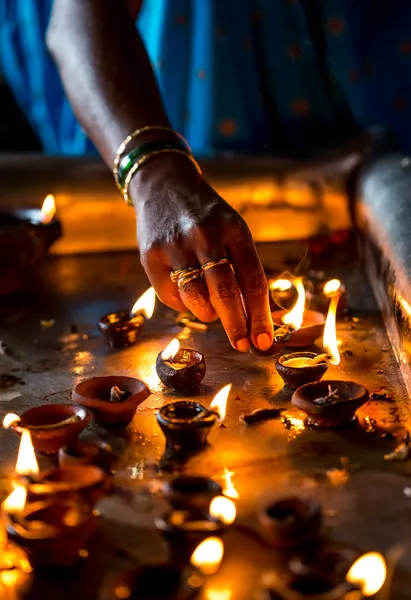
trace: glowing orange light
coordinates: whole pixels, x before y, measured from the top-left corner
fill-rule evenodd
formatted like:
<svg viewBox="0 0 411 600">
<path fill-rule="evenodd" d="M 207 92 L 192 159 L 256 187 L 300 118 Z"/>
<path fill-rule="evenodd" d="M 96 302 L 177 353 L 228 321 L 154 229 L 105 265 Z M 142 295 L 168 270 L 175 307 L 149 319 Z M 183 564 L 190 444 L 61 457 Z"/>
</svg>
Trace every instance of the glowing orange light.
<svg viewBox="0 0 411 600">
<path fill-rule="evenodd" d="M 232 477 L 234 473 L 225 468 L 223 477 L 224 481 L 223 494 L 228 497 L 233 499 L 237 499 L 240 497 L 238 492 L 234 486 L 233 482 L 232 481 Z"/>
<path fill-rule="evenodd" d="M 22 431 L 17 461 L 15 469 L 16 473 L 20 475 L 31 475 L 39 473 L 39 468 L 32 443 L 30 431 L 25 429 Z"/>
<path fill-rule="evenodd" d="M 8 413 L 5 417 L 4 416 L 3 423 L 2 422 L 3 428 L 7 429 L 11 427 L 12 425 L 17 423 L 20 421 L 20 417 L 17 415 L 12 413 Z"/>
<path fill-rule="evenodd" d="M 218 414 L 221 423 L 225 418 L 226 414 L 227 403 L 228 397 L 232 387 L 232 384 L 228 384 L 219 391 L 215 396 L 210 405 L 210 408 Z"/>
<path fill-rule="evenodd" d="M 5 512 L 9 514 L 17 514 L 23 511 L 26 503 L 27 493 L 27 489 L 22 485 L 18 485 L 2 504 L 2 507 Z"/>
<path fill-rule="evenodd" d="M 178 352 L 180 348 L 180 344 L 179 340 L 176 338 L 174 338 L 161 354 L 162 359 L 168 361 L 172 361 Z"/>
<path fill-rule="evenodd" d="M 273 291 L 283 292 L 288 290 L 292 288 L 292 283 L 290 280 L 286 279 L 279 279 L 272 281 L 270 284 L 270 289 Z"/>
<path fill-rule="evenodd" d="M 153 287 L 150 287 L 136 302 L 131 310 L 131 315 L 135 316 L 139 314 L 143 315 L 146 319 L 150 319 L 154 312 L 156 295 Z"/>
<path fill-rule="evenodd" d="M 341 291 L 341 281 L 337 279 L 334 279 L 327 281 L 323 288 L 323 291 L 326 296 L 330 297 L 334 294 Z"/>
<path fill-rule="evenodd" d="M 346 576 L 348 582 L 361 587 L 363 596 L 372 596 L 380 590 L 384 584 L 387 573 L 386 563 L 383 556 L 379 553 L 375 552 L 371 552 L 363 555 L 352 565 Z"/>
<path fill-rule="evenodd" d="M 208 588 L 206 591 L 206 600 L 231 600 L 232 594 L 232 590 L 228 588 L 218 589 L 212 588 Z"/>
<path fill-rule="evenodd" d="M 336 326 L 336 316 L 338 303 L 341 296 L 341 294 L 337 294 L 330 297 L 331 298 L 325 323 L 323 337 L 323 346 L 327 353 L 331 356 L 330 360 L 331 364 L 336 365 L 340 363 L 339 343 L 337 339 Z"/>
<path fill-rule="evenodd" d="M 217 572 L 224 554 L 224 545 L 220 538 L 213 537 L 209 537 L 199 544 L 192 554 L 191 559 L 192 565 L 200 569 L 204 573 L 208 575 Z"/>
<path fill-rule="evenodd" d="M 48 224 L 53 218 L 56 212 L 56 206 L 54 196 L 50 194 L 46 196 L 46 197 L 43 203 L 41 211 L 41 222 L 44 224 Z"/>
<path fill-rule="evenodd" d="M 302 277 L 295 280 L 295 286 L 297 290 L 298 294 L 297 302 L 294 306 L 291 311 L 284 315 L 282 318 L 283 323 L 291 326 L 294 330 L 298 330 L 302 325 L 305 306 L 305 290 Z"/>
<path fill-rule="evenodd" d="M 217 496 L 211 501 L 209 509 L 209 514 L 213 517 L 223 522 L 224 524 L 229 525 L 233 523 L 236 517 L 236 507 L 233 501 L 228 498 L 224 496 Z"/>
</svg>

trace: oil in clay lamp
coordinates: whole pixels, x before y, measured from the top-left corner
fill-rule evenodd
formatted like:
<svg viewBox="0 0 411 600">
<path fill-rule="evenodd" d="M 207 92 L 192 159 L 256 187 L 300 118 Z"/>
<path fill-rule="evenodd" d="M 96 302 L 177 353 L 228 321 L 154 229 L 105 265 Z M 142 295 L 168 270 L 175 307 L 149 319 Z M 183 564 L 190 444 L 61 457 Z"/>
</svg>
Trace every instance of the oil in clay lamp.
<svg viewBox="0 0 411 600">
<path fill-rule="evenodd" d="M 87 427 L 90 421 L 90 416 L 86 409 L 80 406 L 72 404 L 51 404 L 31 408 L 24 412 L 19 416 L 12 413 L 7 414 L 3 421 L 3 427 L 6 429 L 10 428 L 20 435 L 26 430 L 30 431 L 32 442 L 37 452 L 44 454 L 56 454 L 62 446 L 74 443 L 77 439 L 81 431 Z"/>
<path fill-rule="evenodd" d="M 297 352 L 281 356 L 276 363 L 276 370 L 282 378 L 286 386 L 294 390 L 308 383 L 320 381 L 328 369 L 328 362 L 336 366 L 340 363 L 340 355 L 338 345 L 336 329 L 336 315 L 339 300 L 341 296 L 337 288 L 335 292 L 331 296 L 323 334 L 323 346 L 326 352 L 318 355 L 310 352 Z"/>
<path fill-rule="evenodd" d="M 133 418 L 138 407 L 150 394 L 148 387 L 144 382 L 136 378 L 124 376 L 104 376 L 102 377 L 94 377 L 77 384 L 72 393 L 72 397 L 73 401 L 90 410 L 94 415 L 96 422 L 105 425 L 116 425 L 129 423 Z"/>
<path fill-rule="evenodd" d="M 180 347 L 179 339 L 175 338 L 170 343 L 165 350 L 158 354 L 156 361 L 156 371 L 158 376 L 164 385 L 170 389 L 179 392 L 187 392 L 197 390 L 200 386 L 206 372 L 206 365 L 204 355 L 197 351 Z"/>
<path fill-rule="evenodd" d="M 191 401 L 180 401 L 168 404 L 164 406 L 158 411 L 156 416 L 158 424 L 166 439 L 166 451 L 172 455 L 184 455 L 194 453 L 199 451 L 206 445 L 208 436 L 212 427 L 218 422 L 222 423 L 225 417 L 227 401 L 231 388 L 231 384 L 228 384 L 218 392 L 211 403 L 209 408 L 197 402 Z"/>
<path fill-rule="evenodd" d="M 298 293 L 297 301 L 291 311 L 277 310 L 272 312 L 272 316 L 275 328 L 274 333 L 274 338 L 277 342 L 283 339 L 286 346 L 294 348 L 301 348 L 308 347 L 314 344 L 315 340 L 322 335 L 324 327 L 325 320 L 324 316 L 321 312 L 312 310 L 305 310 L 305 305 L 306 295 L 304 285 L 303 278 L 296 278 L 294 282 Z"/>
<path fill-rule="evenodd" d="M 126 348 L 136 343 L 145 321 L 151 318 L 153 314 L 155 306 L 155 292 L 153 287 L 150 287 L 136 302 L 131 310 L 124 310 L 110 313 L 102 317 L 98 323 L 98 327 L 101 333 L 106 339 L 110 347 L 114 349 Z"/>
<path fill-rule="evenodd" d="M 59 467 L 82 465 L 93 465 L 101 468 L 107 472 L 111 472 L 112 467 L 114 460 L 114 456 L 110 445 L 102 440 L 77 440 L 73 445 L 61 447 L 58 454 Z"/>
</svg>

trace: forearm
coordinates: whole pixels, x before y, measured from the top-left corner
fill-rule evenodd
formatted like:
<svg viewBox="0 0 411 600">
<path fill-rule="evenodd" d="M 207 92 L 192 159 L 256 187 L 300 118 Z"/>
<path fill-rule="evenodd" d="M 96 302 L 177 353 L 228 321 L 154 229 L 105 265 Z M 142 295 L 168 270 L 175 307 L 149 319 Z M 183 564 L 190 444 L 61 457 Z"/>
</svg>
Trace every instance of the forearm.
<svg viewBox="0 0 411 600">
<path fill-rule="evenodd" d="M 65 90 L 77 117 L 107 163 L 111 168 L 117 147 L 130 132 L 145 125 L 169 125 L 162 103 L 150 62 L 141 39 L 135 27 L 135 22 L 130 10 L 139 4 L 138 0 L 122 2 L 118 0 L 55 0 L 47 36 L 48 47 L 58 66 Z"/>
</svg>

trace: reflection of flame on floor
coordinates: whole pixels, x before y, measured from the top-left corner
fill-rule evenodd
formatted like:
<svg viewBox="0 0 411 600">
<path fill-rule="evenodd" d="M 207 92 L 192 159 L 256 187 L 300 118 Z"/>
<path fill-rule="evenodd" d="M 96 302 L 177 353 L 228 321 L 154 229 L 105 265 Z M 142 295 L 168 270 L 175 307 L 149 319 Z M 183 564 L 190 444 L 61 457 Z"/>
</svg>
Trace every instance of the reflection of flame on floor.
<svg viewBox="0 0 411 600">
<path fill-rule="evenodd" d="M 296 417 L 291 415 L 287 412 L 284 412 L 281 419 L 286 428 L 296 434 L 302 433 L 305 429 L 305 424 L 304 419 Z"/>
</svg>

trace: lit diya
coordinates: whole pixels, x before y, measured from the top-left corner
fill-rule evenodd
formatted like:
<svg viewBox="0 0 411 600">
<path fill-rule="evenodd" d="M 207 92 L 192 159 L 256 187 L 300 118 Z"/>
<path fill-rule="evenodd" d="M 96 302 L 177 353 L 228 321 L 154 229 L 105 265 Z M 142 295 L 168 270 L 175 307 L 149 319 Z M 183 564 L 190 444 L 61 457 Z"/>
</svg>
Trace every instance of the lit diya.
<svg viewBox="0 0 411 600">
<path fill-rule="evenodd" d="M 122 376 L 106 376 L 102 377 L 94 377 L 77 384 L 72 393 L 73 401 L 92 411 L 95 418 L 98 423 L 108 425 L 122 424 L 129 423 L 133 418 L 138 407 L 150 394 L 148 387 L 143 381 L 132 377 Z"/>
<path fill-rule="evenodd" d="M 291 280 L 285 277 L 281 277 L 274 280 L 270 280 L 269 283 L 270 296 L 273 306 L 282 309 L 290 309 L 296 301 L 297 297 L 297 291 Z"/>
<path fill-rule="evenodd" d="M 106 338 L 111 348 L 115 349 L 128 347 L 136 343 L 141 329 L 145 322 L 152 317 L 155 306 L 155 292 L 153 287 L 150 287 L 136 302 L 130 311 L 126 310 L 110 313 L 102 317 L 98 323 L 98 327 L 103 336 Z"/>
<path fill-rule="evenodd" d="M 339 279 L 332 279 L 328 281 L 315 286 L 315 291 L 312 302 L 315 308 L 323 312 L 327 312 L 327 307 L 330 297 L 334 294 L 338 293 L 340 297 L 337 310 L 337 314 L 341 312 L 347 307 L 347 295 L 345 286 Z"/>
<path fill-rule="evenodd" d="M 294 282 L 298 295 L 297 301 L 291 311 L 279 310 L 272 312 L 273 322 L 275 326 L 274 335 L 274 342 L 280 342 L 283 340 L 287 347 L 304 348 L 312 345 L 318 337 L 322 336 L 325 320 L 324 316 L 321 312 L 312 310 L 305 310 L 305 303 L 306 297 L 303 278 L 296 278 Z"/>
<path fill-rule="evenodd" d="M 61 223 L 55 217 L 56 207 L 53 195 L 49 195 L 45 199 L 41 210 L 37 209 L 28 210 L 18 209 L 5 213 L 0 214 L 0 254 L 2 265 L 0 276 L 0 295 L 10 293 L 24 286 L 25 282 L 32 272 L 34 267 L 43 259 L 49 248 L 62 235 Z"/>
<path fill-rule="evenodd" d="M 211 428 L 218 422 L 222 423 L 225 417 L 227 401 L 231 388 L 230 383 L 218 392 L 208 408 L 197 402 L 191 401 L 180 401 L 163 406 L 156 415 L 158 423 L 166 439 L 166 447 L 173 453 L 181 454 L 196 452 L 205 446 Z"/>
<path fill-rule="evenodd" d="M 337 292 L 331 296 L 328 312 L 325 323 L 323 335 L 323 346 L 327 353 L 317 354 L 310 352 L 297 352 L 281 356 L 276 363 L 276 370 L 282 378 L 286 386 L 292 389 L 296 389 L 308 383 L 320 381 L 328 368 L 328 362 L 334 365 L 340 364 L 340 355 L 338 345 L 336 330 L 336 313 L 340 294 Z"/>
<path fill-rule="evenodd" d="M 51 404 L 31 408 L 24 412 L 19 416 L 11 413 L 6 415 L 3 421 L 3 427 L 12 429 L 21 435 L 26 430 L 30 431 L 34 447 L 38 452 L 46 454 L 56 454 L 62 446 L 74 443 L 77 439 L 81 431 L 86 428 L 90 421 L 90 416 L 86 409 L 80 406 L 72 404 Z"/>
<path fill-rule="evenodd" d="M 203 513 L 208 512 L 211 501 L 217 496 L 221 496 L 223 492 L 221 485 L 216 481 L 210 478 L 201 476 L 179 476 L 165 483 L 163 487 L 163 495 L 175 510 L 186 510 L 193 512 Z"/>
<path fill-rule="evenodd" d="M 206 365 L 204 355 L 197 351 L 189 349 L 180 348 L 179 340 L 175 338 L 170 343 L 165 350 L 158 354 L 156 361 L 156 370 L 158 376 L 165 386 L 175 391 L 184 392 L 192 391 L 198 389 L 206 373 Z"/>
</svg>

